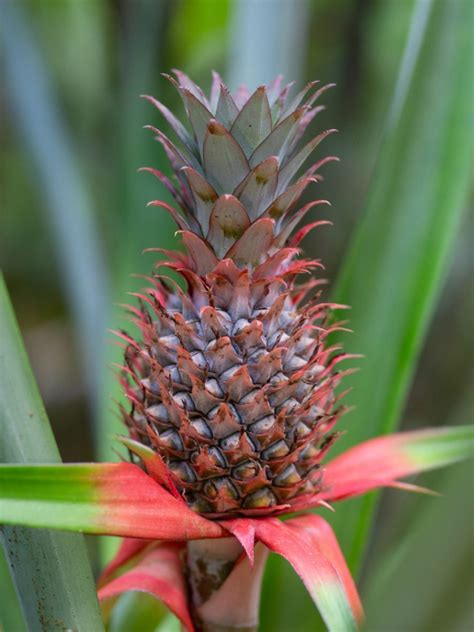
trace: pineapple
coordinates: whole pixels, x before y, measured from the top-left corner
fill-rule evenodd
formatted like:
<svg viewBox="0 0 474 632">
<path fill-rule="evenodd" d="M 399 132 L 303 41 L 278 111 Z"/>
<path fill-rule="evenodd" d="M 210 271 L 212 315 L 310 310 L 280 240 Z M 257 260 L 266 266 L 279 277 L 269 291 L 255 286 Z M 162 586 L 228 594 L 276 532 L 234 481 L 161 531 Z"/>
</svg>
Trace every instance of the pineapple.
<svg viewBox="0 0 474 632">
<path fill-rule="evenodd" d="M 158 177 L 173 196 L 180 211 L 160 201 L 150 203 L 168 209 L 178 225 L 187 254 L 166 251 L 137 307 L 130 308 L 141 333 L 137 341 L 122 333 L 127 343 L 122 381 L 131 408 L 121 410 L 131 438 L 152 448 L 160 455 L 175 490 L 193 510 L 210 518 L 261 515 L 292 510 L 325 488 L 320 462 L 336 436 L 332 429 L 343 410 L 333 392 L 341 377 L 334 367 L 345 356 L 326 346 L 332 304 L 318 302 L 318 293 L 301 306 L 303 299 L 321 280 L 297 283 L 297 277 L 314 269 L 318 262 L 298 258 L 300 241 L 318 222 L 293 233 L 296 226 L 319 199 L 294 211 L 307 185 L 318 180 L 317 168 L 332 158 L 322 159 L 299 178 L 297 173 L 315 148 L 333 129 L 322 133 L 301 147 L 300 142 L 307 127 L 321 108 L 312 105 L 330 85 L 315 90 L 316 82 L 312 82 L 290 99 L 290 85 L 282 86 L 280 77 L 268 86 L 260 86 L 252 95 L 242 86 L 233 96 L 214 72 L 210 98 L 182 72 L 175 70 L 175 78 L 168 77 L 182 97 L 191 132 L 164 106 L 152 97 L 145 97 L 158 109 L 179 138 L 179 148 L 158 129 L 151 128 L 169 158 L 174 174 L 174 183 L 155 169 L 146 169 Z M 174 270 L 185 280 L 186 292 L 160 271 L 163 266 Z"/>
</svg>

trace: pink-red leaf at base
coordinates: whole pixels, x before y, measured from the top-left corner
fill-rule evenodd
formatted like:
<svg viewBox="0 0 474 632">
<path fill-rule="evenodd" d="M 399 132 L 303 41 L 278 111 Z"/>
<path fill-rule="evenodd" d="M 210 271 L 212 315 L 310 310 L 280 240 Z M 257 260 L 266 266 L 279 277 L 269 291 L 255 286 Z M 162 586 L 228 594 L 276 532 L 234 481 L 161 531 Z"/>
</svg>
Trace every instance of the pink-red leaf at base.
<svg viewBox="0 0 474 632">
<path fill-rule="evenodd" d="M 374 489 L 386 486 L 393 486 L 401 478 L 448 464 L 466 458 L 473 450 L 474 431 L 472 426 L 431 429 L 400 433 L 376 438 L 358 445 L 329 462 L 324 471 L 324 484 L 326 489 L 319 497 L 331 501 L 362 494 Z"/>
<path fill-rule="evenodd" d="M 174 497 L 136 465 L 129 463 L 104 463 L 100 464 L 58 465 L 0 465 L 0 523 L 75 531 L 107 535 L 173 541 L 219 537 L 227 534 L 222 527 L 192 511 L 180 500 Z"/>
<path fill-rule="evenodd" d="M 251 567 L 253 566 L 254 560 L 255 538 L 255 521 L 251 519 L 241 518 L 235 518 L 237 519 L 222 520 L 220 523 L 226 530 L 233 534 L 240 543 L 244 550 L 249 560 Z"/>
<path fill-rule="evenodd" d="M 113 464 L 108 465 L 110 469 L 103 475 L 99 473 L 97 480 L 98 495 L 102 502 L 103 513 L 102 522 L 105 533 L 116 529 L 118 535 L 174 541 L 221 536 L 223 531 L 219 526 L 189 509 L 182 501 L 175 498 L 135 465 L 121 462 L 113 471 Z M 97 465 L 97 469 L 102 467 Z"/>
<path fill-rule="evenodd" d="M 149 546 L 156 543 L 156 541 L 143 539 L 129 538 L 124 538 L 121 542 L 117 552 L 101 574 L 98 581 L 98 585 L 101 586 L 105 584 L 113 574 L 126 564 L 145 550 Z"/>
<path fill-rule="evenodd" d="M 184 503 L 184 500 L 177 489 L 173 481 L 169 470 L 162 458 L 160 454 L 143 444 L 128 437 L 120 436 L 118 438 L 121 443 L 126 446 L 129 450 L 140 458 L 144 464 L 147 472 L 155 481 L 164 487 L 175 497 Z"/>
<path fill-rule="evenodd" d="M 148 552 L 133 569 L 114 579 L 99 590 L 98 596 L 101 601 L 116 597 L 125 592 L 134 591 L 145 592 L 160 600 L 179 618 L 186 630 L 193 632 L 194 628 L 188 606 L 186 585 L 182 570 L 182 563 L 180 557 L 182 546 L 175 544 L 161 544 Z"/>
<path fill-rule="evenodd" d="M 319 516 L 305 516 L 304 520 L 299 518 L 284 523 L 274 518 L 256 520 L 256 538 L 271 550 L 287 559 L 302 580 L 319 611 L 329 631 L 334 632 L 345 632 L 357 630 L 362 617 L 362 607 L 343 557 L 330 527 Z"/>
<path fill-rule="evenodd" d="M 353 612 L 358 623 L 363 620 L 363 610 L 358 591 L 332 528 L 327 521 L 315 514 L 305 514 L 292 519 L 285 523 L 293 529 L 303 529 L 308 536 L 314 541 L 333 566 L 339 576 L 348 597 Z"/>
</svg>

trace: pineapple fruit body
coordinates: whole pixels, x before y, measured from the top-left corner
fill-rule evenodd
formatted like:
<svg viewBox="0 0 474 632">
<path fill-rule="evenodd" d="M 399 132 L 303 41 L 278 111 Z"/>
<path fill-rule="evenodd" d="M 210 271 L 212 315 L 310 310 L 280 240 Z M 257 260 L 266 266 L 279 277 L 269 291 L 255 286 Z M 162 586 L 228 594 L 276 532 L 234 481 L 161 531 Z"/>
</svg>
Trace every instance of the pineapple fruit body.
<svg viewBox="0 0 474 632">
<path fill-rule="evenodd" d="M 278 513 L 296 508 L 301 500 L 316 495 L 325 486 L 321 460 L 336 436 L 332 429 L 342 411 L 333 392 L 342 375 L 334 369 L 343 355 L 326 346 L 331 305 L 318 302 L 317 294 L 302 306 L 305 295 L 321 281 L 297 284 L 297 276 L 318 266 L 318 262 L 298 259 L 298 244 L 314 223 L 293 234 L 296 225 L 319 200 L 294 211 L 306 187 L 318 179 L 316 171 L 322 160 L 297 179 L 297 171 L 330 130 L 299 147 L 305 129 L 319 109 L 312 104 L 327 87 L 314 91 L 315 82 L 291 99 L 278 78 L 271 86 L 258 88 L 251 96 L 241 87 L 233 97 L 215 72 L 210 99 L 183 73 L 176 71 L 176 79 L 169 77 L 181 95 L 192 131 L 188 131 L 163 104 L 148 96 L 170 124 L 181 143 L 179 150 L 161 131 L 152 128 L 170 160 L 176 181 L 150 168 L 174 196 L 180 211 L 160 201 L 151 203 L 168 209 L 178 224 L 187 253 L 167 252 L 137 308 L 130 308 L 141 335 L 136 340 L 124 335 L 126 346 L 123 384 L 132 408 L 122 412 L 131 437 L 154 449 L 167 467 L 171 482 L 192 509 L 211 518 Z M 174 269 L 186 281 L 186 292 L 160 271 L 165 267 Z"/>
</svg>

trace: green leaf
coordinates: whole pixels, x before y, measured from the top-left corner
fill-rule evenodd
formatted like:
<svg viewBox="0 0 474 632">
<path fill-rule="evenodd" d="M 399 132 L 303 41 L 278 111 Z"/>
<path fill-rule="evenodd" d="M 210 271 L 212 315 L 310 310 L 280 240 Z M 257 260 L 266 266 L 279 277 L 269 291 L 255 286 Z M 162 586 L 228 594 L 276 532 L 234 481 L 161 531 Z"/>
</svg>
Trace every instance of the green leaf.
<svg viewBox="0 0 474 632">
<path fill-rule="evenodd" d="M 53 631 L 67 628 L 79 630 L 102 630 L 102 625 L 94 584 L 83 537 L 75 534 L 56 533 L 3 526 L 1 530 L 2 541 L 21 601 L 24 615 L 29 629 L 47 629 Z M 40 459 L 52 463 L 60 461 L 59 453 L 36 385 L 26 355 L 3 279 L 0 278 L 0 462 L 25 463 Z"/>
<path fill-rule="evenodd" d="M 174 222 L 162 211 L 146 208 L 146 204 L 157 197 L 162 200 L 170 201 L 170 196 L 164 194 L 165 190 L 149 173 L 137 174 L 137 169 L 144 166 L 151 166 L 167 173 L 167 161 L 163 151 L 157 151 L 156 144 L 145 134 L 139 135 L 144 123 L 162 124 L 162 116 L 138 95 L 145 93 L 161 97 L 156 80 L 159 76 L 160 60 L 167 25 L 165 4 L 160 2 L 151 3 L 134 2 L 127 4 L 127 37 L 120 38 L 118 54 L 123 61 L 120 90 L 113 127 L 114 134 L 118 133 L 118 152 L 114 184 L 116 188 L 116 197 L 114 203 L 118 211 L 112 218 L 111 229 L 118 232 L 112 267 L 114 274 L 112 281 L 112 302 L 107 319 L 108 326 L 112 329 L 128 328 L 130 324 L 123 308 L 116 305 L 131 301 L 128 292 L 140 290 L 144 281 L 132 280 L 131 274 L 149 274 L 154 260 L 148 255 L 143 254 L 144 248 L 155 247 L 169 248 L 177 247 L 178 241 L 173 235 L 176 229 Z M 122 364 L 123 353 L 110 336 L 103 355 L 96 361 L 103 372 L 99 420 L 97 432 L 97 454 L 100 460 L 117 460 L 115 436 L 123 430 L 123 425 L 117 414 L 116 401 L 123 401 L 122 389 L 111 367 L 113 363 Z M 117 544 L 111 538 L 104 538 L 100 545 L 103 562 L 107 562 L 113 554 Z"/>
<path fill-rule="evenodd" d="M 209 520 L 193 511 L 180 499 L 175 498 L 137 465 L 125 463 L 44 464 L 40 465 L 0 464 L 0 524 L 19 524 L 31 527 L 48 528 L 127 537 L 170 541 L 220 537 L 226 532 L 217 522 Z"/>
<path fill-rule="evenodd" d="M 324 620 L 328 630 L 332 632 L 354 632 L 363 618 L 362 606 L 354 583 L 331 527 L 322 517 L 308 514 L 284 522 L 277 520 L 269 520 L 255 521 L 256 538 L 272 551 L 286 558 L 301 579 Z"/>
<path fill-rule="evenodd" d="M 299 80 L 304 66 L 308 31 L 310 6 L 310 2 L 281 2 L 277 4 L 270 2 L 247 2 L 233 2 L 230 38 L 229 77 L 228 85 L 233 91 L 238 85 L 246 84 L 251 91 L 263 84 L 272 82 L 279 73 L 289 81 Z"/>
<path fill-rule="evenodd" d="M 108 627 L 109 632 L 136 632 L 153 631 L 158 625 L 163 625 L 165 620 L 169 617 L 176 621 L 177 625 L 176 632 L 180 632 L 180 621 L 171 615 L 164 605 L 154 597 L 146 593 L 134 591 L 131 591 L 119 597 L 112 610 Z"/>
<path fill-rule="evenodd" d="M 407 441 L 404 447 L 404 452 L 407 458 L 412 461 L 417 469 L 424 471 L 454 463 L 465 458 L 470 455 L 474 455 L 474 426 L 467 425 L 463 426 L 440 429 L 430 434 L 430 430 L 424 430 L 417 433 L 418 439 L 411 442 Z"/>
<path fill-rule="evenodd" d="M 155 628 L 154 632 L 180 632 L 182 629 L 179 620 L 171 614 L 168 614 L 162 622 Z"/>
<path fill-rule="evenodd" d="M 386 486 L 406 486 L 399 480 L 411 475 L 448 465 L 474 455 L 474 426 L 466 425 L 437 428 L 428 428 L 416 431 L 397 433 L 379 437 L 360 443 L 327 463 L 324 476 L 327 491 L 323 492 L 322 497 L 330 502 L 356 495 L 364 494 L 371 490 Z"/>
<path fill-rule="evenodd" d="M 430 476 L 427 485 L 441 494 L 434 502 L 428 502 L 420 496 L 411 496 L 411 503 L 404 503 L 402 511 L 398 510 L 396 523 L 383 526 L 375 542 L 375 555 L 371 555 L 367 570 L 364 599 L 369 629 L 375 630 L 383 627 L 388 620 L 395 629 L 430 630 L 434 629 L 467 630 L 473 627 L 472 594 L 472 581 L 471 572 L 474 554 L 472 520 L 452 520 L 461 511 L 470 516 L 474 508 L 474 498 L 465 492 L 472 484 L 472 462 L 466 462 L 461 467 L 451 468 Z M 474 407 L 474 393 L 467 383 L 466 391 L 458 400 L 450 418 L 454 424 L 470 416 Z M 416 603 L 408 608 L 403 607 L 408 595 L 416 593 Z M 467 610 L 470 621 L 461 621 Z M 427 567 L 439 571 L 426 573 Z"/>
<path fill-rule="evenodd" d="M 347 432 L 333 447 L 342 450 L 393 428 L 398 421 L 422 340 L 440 288 L 440 281 L 452 250 L 467 187 L 471 128 L 468 120 L 469 94 L 469 45 L 466 41 L 469 20 L 469 2 L 436 3 L 420 1 L 411 34 L 397 93 L 397 104 L 390 113 L 383 145 L 370 189 L 367 215 L 360 218 L 356 239 L 350 249 L 334 299 L 354 305 L 348 316 L 354 333 L 343 339 L 347 350 L 364 353 L 359 374 L 345 379 L 345 386 L 356 386 L 346 403 L 356 403 L 358 407 L 339 423 Z M 374 25 L 378 30 L 372 56 L 365 63 L 365 79 L 376 70 L 379 75 L 373 95 L 362 97 L 363 107 L 371 107 L 370 117 L 364 114 L 363 125 L 368 144 L 379 132 L 373 122 L 384 98 L 393 58 L 399 58 L 398 33 L 408 33 L 404 18 L 410 4 L 405 3 L 382 3 L 377 16 L 368 28 L 367 37 L 374 38 Z M 319 629 L 308 600 L 279 561 L 271 559 L 263 596 L 264 610 L 262 620 L 264 630 Z M 367 497 L 338 503 L 336 513 L 328 519 L 335 527 L 352 568 L 356 571 L 362 555 L 373 513 Z M 351 176 L 347 164 L 338 177 Z M 289 599 L 293 606 L 290 613 L 285 606 Z M 345 136 L 352 131 L 341 124 Z M 325 50 L 320 44 L 319 56 L 324 57 Z M 421 496 L 423 503 L 437 502 Z M 358 143 L 366 137 L 357 136 Z"/>
<path fill-rule="evenodd" d="M 99 240 L 90 191 L 81 174 L 81 169 L 69 130 L 61 114 L 52 83 L 42 57 L 41 50 L 23 14 L 22 3 L 2 2 L 0 6 L 0 29 L 3 58 L 5 66 L 6 94 L 11 102 L 11 109 L 32 163 L 35 180 L 39 185 L 39 205 L 44 211 L 52 234 L 58 265 L 58 274 L 62 276 L 63 290 L 78 332 L 80 353 L 86 382 L 94 409 L 97 402 L 100 367 L 97 361 L 98 351 L 103 343 L 109 289 L 102 248 Z"/>
<path fill-rule="evenodd" d="M 151 247 L 176 248 L 179 243 L 173 236 L 176 229 L 174 222 L 162 211 L 145 207 L 149 201 L 156 198 L 170 202 L 170 197 L 160 183 L 149 173 L 136 174 L 139 167 L 148 166 L 167 172 L 167 161 L 164 152 L 157 150 L 156 145 L 149 136 L 140 133 L 144 124 L 149 123 L 165 128 L 162 117 L 148 102 L 138 96 L 144 93 L 158 95 L 156 79 L 159 75 L 159 71 L 162 35 L 166 27 L 164 3 L 137 3 L 129 3 L 127 10 L 128 28 L 127 37 L 121 39 L 120 55 L 124 62 L 121 88 L 114 127 L 118 131 L 120 153 L 117 160 L 115 179 L 117 212 L 113 220 L 117 223 L 117 245 L 114 249 L 112 267 L 114 271 L 112 297 L 115 306 L 110 305 L 107 323 L 113 329 L 128 328 L 130 324 L 123 308 L 115 305 L 130 301 L 128 292 L 137 290 L 143 286 L 143 281 L 131 280 L 131 274 L 149 274 L 154 260 L 148 255 L 143 255 L 143 249 Z M 117 460 L 114 437 L 124 429 L 117 415 L 117 407 L 113 402 L 122 398 L 122 390 L 114 373 L 110 368 L 111 362 L 121 363 L 123 359 L 123 350 L 113 344 L 107 344 L 104 357 L 98 359 L 98 363 L 103 371 L 102 381 L 103 387 L 98 433 L 98 455 L 101 460 Z"/>
<path fill-rule="evenodd" d="M 2 596 L 2 606 L 0 610 L 0 630 L 16 632 L 27 632 L 27 631 L 18 597 L 4 552 L 0 547 L 0 592 Z"/>
<path fill-rule="evenodd" d="M 423 340 L 443 282 L 464 207 L 469 178 L 469 159 L 472 143 L 472 128 L 470 122 L 471 95 L 466 87 L 470 82 L 470 60 L 472 56 L 472 36 L 470 32 L 470 5 L 464 2 L 428 2 L 419 0 L 413 16 L 412 27 L 378 164 L 370 190 L 367 208 L 348 253 L 335 292 L 335 300 L 352 306 L 351 327 L 356 333 L 344 337 L 345 349 L 365 354 L 360 371 L 352 380 L 353 392 L 347 402 L 357 407 L 347 420 L 350 430 L 336 448 L 342 450 L 365 439 L 391 431 L 399 421 Z M 361 561 L 374 508 L 374 500 L 372 496 L 340 507 L 333 521 L 352 568 L 356 569 Z"/>
<path fill-rule="evenodd" d="M 455 622 L 461 614 L 462 599 L 472 606 L 472 571 L 473 537 L 471 520 L 457 519 L 459 510 L 464 507 L 465 514 L 472 516 L 473 506 L 472 497 L 467 497 L 465 491 L 472 486 L 472 462 L 431 477 L 429 481 L 430 486 L 442 493 L 442 497 L 430 500 L 420 498 L 413 510 L 403 517 L 388 547 L 383 548 L 368 569 L 368 584 L 364 600 L 367 610 L 368 630 L 381 630 L 388 620 L 392 628 L 398 630 L 470 630 L 470 626 L 456 627 Z M 416 594 L 416 604 L 406 607 L 409 595 Z M 462 574 L 466 575 L 465 592 L 463 584 Z M 419 505 L 424 499 L 423 510 Z"/>
</svg>

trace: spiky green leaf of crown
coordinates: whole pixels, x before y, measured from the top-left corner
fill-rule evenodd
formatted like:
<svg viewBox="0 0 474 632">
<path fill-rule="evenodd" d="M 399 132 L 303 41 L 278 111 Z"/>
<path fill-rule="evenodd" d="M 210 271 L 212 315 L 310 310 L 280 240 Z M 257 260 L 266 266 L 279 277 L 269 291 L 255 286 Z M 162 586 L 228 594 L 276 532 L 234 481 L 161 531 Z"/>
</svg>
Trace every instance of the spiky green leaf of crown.
<svg viewBox="0 0 474 632">
<path fill-rule="evenodd" d="M 334 367 L 346 356 L 326 347 L 328 311 L 334 306 L 318 302 L 318 294 L 301 307 L 302 299 L 322 280 L 314 280 L 298 285 L 297 276 L 316 267 L 317 262 L 297 259 L 299 242 L 315 224 L 303 228 L 292 236 L 295 227 L 319 200 L 294 210 L 307 186 L 318 179 L 316 170 L 333 157 L 322 159 L 295 181 L 295 176 L 314 149 L 332 130 L 324 132 L 300 148 L 300 140 L 319 108 L 312 105 L 330 85 L 315 90 L 317 81 L 309 84 L 293 98 L 289 98 L 290 86 L 282 87 L 280 77 L 269 86 L 259 87 L 251 96 L 243 86 L 233 96 L 214 72 L 210 99 L 184 74 L 175 70 L 176 79 L 168 77 L 182 97 L 191 131 L 181 124 L 167 108 L 152 97 L 145 97 L 157 107 L 181 141 L 179 148 L 159 130 L 151 127 L 168 156 L 174 173 L 174 183 L 155 169 L 148 169 L 160 179 L 176 200 L 180 211 L 158 200 L 150 203 L 168 209 L 180 228 L 187 254 L 166 251 L 167 260 L 158 265 L 175 269 L 187 283 L 186 292 L 162 274 L 154 274 L 137 307 L 130 309 L 141 334 L 139 340 L 121 334 L 127 344 L 122 382 L 132 408 L 122 412 L 132 438 L 155 448 L 169 470 L 171 482 L 192 508 L 211 517 L 276 513 L 294 509 L 315 496 L 325 484 L 320 462 L 336 435 L 331 431 L 343 409 L 337 406 L 334 390 L 342 375 Z"/>
</svg>

